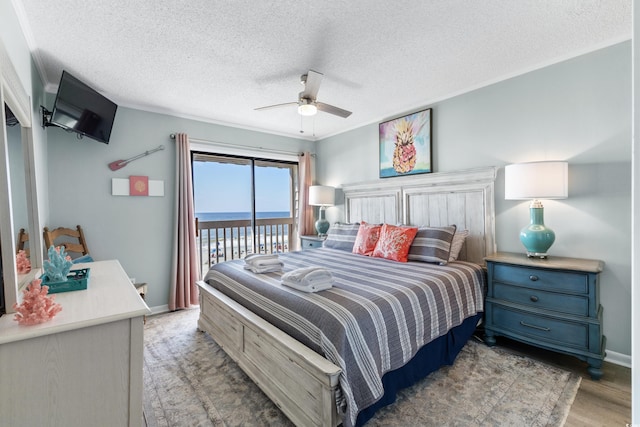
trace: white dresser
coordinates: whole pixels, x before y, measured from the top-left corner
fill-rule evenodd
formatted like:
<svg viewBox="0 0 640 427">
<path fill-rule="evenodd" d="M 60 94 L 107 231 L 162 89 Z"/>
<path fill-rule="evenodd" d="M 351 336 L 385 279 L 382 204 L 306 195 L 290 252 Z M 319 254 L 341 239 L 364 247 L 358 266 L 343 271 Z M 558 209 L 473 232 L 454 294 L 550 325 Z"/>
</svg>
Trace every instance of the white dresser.
<svg viewBox="0 0 640 427">
<path fill-rule="evenodd" d="M 90 268 L 90 277 L 87 290 L 68 292 L 55 294 L 55 302 L 62 304 L 62 310 L 49 322 L 32 326 L 22 326 L 13 320 L 14 314 L 3 315 L 0 319 L 0 426 L 87 426 L 91 425 L 126 426 L 141 426 L 143 401 L 143 316 L 151 313 L 117 260 L 77 264 L 78 268 Z"/>
</svg>

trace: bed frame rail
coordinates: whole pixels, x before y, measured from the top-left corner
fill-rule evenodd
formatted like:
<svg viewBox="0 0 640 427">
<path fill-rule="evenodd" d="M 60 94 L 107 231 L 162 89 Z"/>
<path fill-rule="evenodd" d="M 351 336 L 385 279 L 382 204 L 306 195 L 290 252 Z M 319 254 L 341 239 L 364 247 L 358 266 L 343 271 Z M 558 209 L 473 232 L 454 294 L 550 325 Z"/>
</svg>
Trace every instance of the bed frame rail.
<svg viewBox="0 0 640 427">
<path fill-rule="evenodd" d="M 341 369 L 209 285 L 199 280 L 201 314 L 198 323 L 198 328 L 211 336 L 220 346 L 283 412 L 295 425 L 332 427 L 341 423 L 335 404 L 336 390 Z"/>
</svg>

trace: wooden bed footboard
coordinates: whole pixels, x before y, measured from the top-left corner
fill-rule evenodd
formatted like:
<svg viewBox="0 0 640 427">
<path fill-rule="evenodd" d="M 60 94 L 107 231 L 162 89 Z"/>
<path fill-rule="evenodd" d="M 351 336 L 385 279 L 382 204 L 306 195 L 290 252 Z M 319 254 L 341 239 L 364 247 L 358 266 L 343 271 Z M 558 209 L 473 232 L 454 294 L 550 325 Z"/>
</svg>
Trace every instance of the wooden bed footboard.
<svg viewBox="0 0 640 427">
<path fill-rule="evenodd" d="M 212 287 L 203 281 L 199 281 L 200 295 L 200 315 L 197 327 L 211 336 L 220 346 L 283 412 L 295 425 L 333 427 L 340 424 L 341 420 L 337 412 L 335 398 L 341 369 L 337 366 Z"/>
</svg>

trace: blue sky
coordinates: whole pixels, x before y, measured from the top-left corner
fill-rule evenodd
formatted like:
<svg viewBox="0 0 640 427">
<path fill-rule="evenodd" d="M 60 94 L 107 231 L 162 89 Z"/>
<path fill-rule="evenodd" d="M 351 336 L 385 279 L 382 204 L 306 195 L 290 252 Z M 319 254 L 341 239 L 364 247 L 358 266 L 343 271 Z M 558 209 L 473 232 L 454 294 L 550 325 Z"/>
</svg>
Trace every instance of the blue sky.
<svg viewBox="0 0 640 427">
<path fill-rule="evenodd" d="M 195 212 L 247 212 L 251 210 L 251 200 L 250 193 L 251 183 L 250 166 L 246 165 L 227 164 L 212 162 L 196 162 L 193 165 L 195 204 Z M 257 212 L 278 211 L 290 211 L 290 182 L 289 169 L 270 167 L 256 167 L 256 208 Z"/>
</svg>

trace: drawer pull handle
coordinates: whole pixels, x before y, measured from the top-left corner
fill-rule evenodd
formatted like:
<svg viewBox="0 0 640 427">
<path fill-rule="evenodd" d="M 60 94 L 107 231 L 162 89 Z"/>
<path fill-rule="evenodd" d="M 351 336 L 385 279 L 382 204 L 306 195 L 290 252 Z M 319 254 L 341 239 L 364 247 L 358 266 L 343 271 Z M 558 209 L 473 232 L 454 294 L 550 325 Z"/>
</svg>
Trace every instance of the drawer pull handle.
<svg viewBox="0 0 640 427">
<path fill-rule="evenodd" d="M 530 275 L 529 278 L 531 281 L 537 281 L 539 280 L 538 276 L 532 275 Z"/>
<path fill-rule="evenodd" d="M 538 302 L 539 298 L 537 296 L 533 295 L 531 297 L 530 295 L 530 300 L 533 302 Z"/>
<path fill-rule="evenodd" d="M 548 332 L 551 330 L 550 328 L 542 327 L 534 325 L 529 324 L 524 322 L 525 321 L 520 321 L 520 324 L 523 326 L 532 328 Z"/>
</svg>

